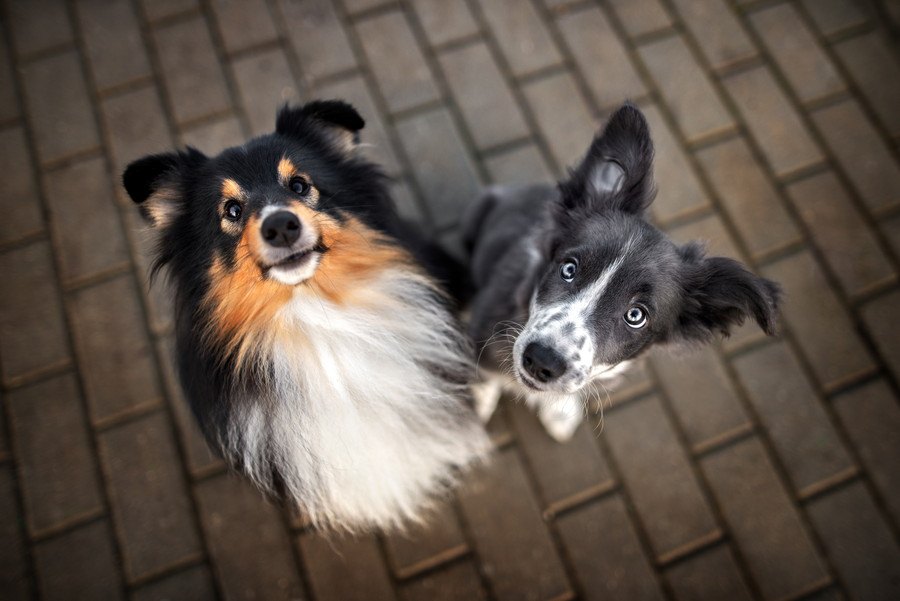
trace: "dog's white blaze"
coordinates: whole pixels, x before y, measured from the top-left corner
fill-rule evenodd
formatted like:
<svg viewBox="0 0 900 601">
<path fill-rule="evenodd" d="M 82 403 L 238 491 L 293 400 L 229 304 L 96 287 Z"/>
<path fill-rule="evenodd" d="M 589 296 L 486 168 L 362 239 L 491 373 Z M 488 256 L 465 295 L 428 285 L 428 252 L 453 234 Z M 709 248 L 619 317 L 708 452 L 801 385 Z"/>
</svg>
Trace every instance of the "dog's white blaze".
<svg viewBox="0 0 900 601">
<path fill-rule="evenodd" d="M 435 376 L 425 365 L 447 366 L 451 372 L 470 364 L 465 343 L 452 326 L 451 314 L 435 299 L 424 278 L 394 271 L 373 284 L 370 293 L 379 300 L 369 309 L 346 307 L 300 293 L 286 307 L 281 315 L 285 325 L 272 350 L 274 398 L 249 404 L 242 427 L 256 429 L 246 434 L 251 446 L 243 459 L 251 476 L 268 473 L 266 450 L 273 451 L 288 492 L 317 523 L 350 529 L 400 527 L 404 520 L 420 520 L 434 494 L 454 480 L 454 466 L 464 466 L 487 455 L 491 443 L 469 408 L 460 405 L 460 390 Z"/>
</svg>

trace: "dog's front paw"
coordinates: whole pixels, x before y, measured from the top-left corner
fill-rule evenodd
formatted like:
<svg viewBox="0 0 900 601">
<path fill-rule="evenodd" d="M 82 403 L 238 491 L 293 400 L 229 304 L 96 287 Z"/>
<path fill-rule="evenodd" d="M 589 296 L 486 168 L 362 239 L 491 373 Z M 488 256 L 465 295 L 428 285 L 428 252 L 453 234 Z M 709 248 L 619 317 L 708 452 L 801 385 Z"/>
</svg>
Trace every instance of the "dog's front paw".
<svg viewBox="0 0 900 601">
<path fill-rule="evenodd" d="M 474 399 L 476 413 L 481 421 L 486 424 L 491 418 L 496 409 L 500 397 L 502 392 L 502 384 L 497 380 L 493 379 L 489 379 L 482 382 L 472 384 L 471 388 Z"/>
<path fill-rule="evenodd" d="M 556 441 L 562 443 L 569 441 L 583 420 L 583 413 L 581 403 L 575 396 L 566 400 L 547 403 L 540 407 L 538 416 L 547 433 Z"/>
</svg>

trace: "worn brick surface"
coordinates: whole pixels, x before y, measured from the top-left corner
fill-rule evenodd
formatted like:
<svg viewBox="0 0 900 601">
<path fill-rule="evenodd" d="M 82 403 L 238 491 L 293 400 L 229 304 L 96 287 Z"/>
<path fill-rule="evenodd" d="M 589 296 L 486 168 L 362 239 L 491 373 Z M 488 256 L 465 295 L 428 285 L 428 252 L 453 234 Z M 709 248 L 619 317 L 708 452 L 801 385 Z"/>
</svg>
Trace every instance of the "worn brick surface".
<svg viewBox="0 0 900 601">
<path fill-rule="evenodd" d="M 635 599 L 663 599 L 659 584 L 654 577 L 648 558 L 643 553 L 635 531 L 629 520 L 623 501 L 617 494 L 600 500 L 559 518 L 557 526 L 562 540 L 573 553 L 574 567 L 586 599 L 610 599 L 618 601 L 629 601 Z"/>
<path fill-rule="evenodd" d="M 179 468 L 177 451 L 169 422 L 163 413 L 158 412 L 106 431 L 99 435 L 99 450 L 108 482 L 112 510 L 121 539 L 125 574 L 132 579 L 164 569 L 201 553 L 201 547 L 188 493 Z"/>
<path fill-rule="evenodd" d="M 853 0 L 246 0 L 4 0 L 0 25 L 0 158 L 6 168 L 0 184 L 0 355 L 0 596 L 7 598 L 258 599 L 299 598 L 498 599 L 864 599 L 887 595 L 896 583 L 900 432 L 897 262 L 900 257 L 898 59 L 886 30 L 887 14 Z M 652 126 L 658 196 L 650 213 L 678 243 L 705 238 L 711 254 L 739 258 L 785 286 L 784 341 L 768 340 L 752 320 L 708 348 L 655 350 L 607 392 L 568 444 L 553 443 L 531 411 L 508 395 L 486 428 L 499 448 L 493 463 L 464 479 L 462 490 L 407 532 L 350 539 L 316 532 L 298 510 L 270 504 L 241 477 L 231 476 L 200 435 L 173 369 L 171 292 L 161 279 L 146 289 L 154 237 L 121 188 L 120 173 L 131 159 L 190 143 L 210 155 L 272 127 L 275 106 L 319 97 L 348 99 L 366 120 L 360 152 L 390 173 L 401 213 L 464 261 L 457 219 L 486 183 L 551 182 L 581 158 L 603 119 L 626 98 L 638 102 Z"/>
<path fill-rule="evenodd" d="M 6 176 L 0 179 L 0 203 L 5 217 L 0 223 L 0 243 L 16 240 L 40 231 L 44 226 L 37 195 L 32 167 L 27 150 L 27 144 L 22 127 L 13 127 L 0 131 L 0 159 L 6 167 Z"/>
<path fill-rule="evenodd" d="M 791 105 L 784 91 L 779 88 L 771 73 L 764 66 L 730 76 L 723 81 L 743 116 L 751 133 L 760 145 L 776 175 L 783 176 L 823 160 L 822 154 Z"/>
<path fill-rule="evenodd" d="M 586 80 L 597 103 L 602 108 L 613 108 L 624 99 L 633 99 L 646 94 L 646 88 L 637 71 L 623 43 L 619 40 L 608 19 L 598 7 L 591 6 L 586 9 L 564 13 L 559 18 L 557 22 L 561 34 Z"/>
<path fill-rule="evenodd" d="M 518 76 L 561 62 L 562 58 L 547 30 L 546 24 L 541 21 L 533 3 L 527 0 L 496 0 L 480 4 L 486 20 L 498 42 L 513 72 Z"/>
<path fill-rule="evenodd" d="M 273 131 L 277 109 L 286 103 L 298 103 L 300 99 L 298 90 L 291 73 L 285 54 L 279 49 L 236 60 L 233 64 L 234 73 L 242 104 L 250 123 L 250 134 L 257 135 Z"/>
<path fill-rule="evenodd" d="M 326 539 L 323 535 L 311 533 L 301 535 L 299 542 L 311 588 L 318 599 L 334 601 L 375 601 L 390 600 L 395 598 L 387 571 L 379 553 L 377 540 L 373 537 L 343 538 Z"/>
<path fill-rule="evenodd" d="M 721 545 L 679 563 L 666 570 L 665 577 L 678 601 L 704 601 L 708 599 L 748 600 L 752 597 L 730 551 L 727 546 Z"/>
<path fill-rule="evenodd" d="M 497 453 L 489 465 L 470 478 L 460 496 L 462 507 L 473 536 L 477 551 L 492 588 L 498 599 L 550 599 L 569 591 L 569 585 L 560 561 L 554 550 L 548 532 L 542 522 L 537 504 L 529 493 L 527 479 L 515 451 Z"/>
<path fill-rule="evenodd" d="M 213 48 L 207 23 L 201 18 L 180 22 L 154 30 L 154 37 L 166 87 L 170 98 L 175 119 L 180 123 L 228 109 L 230 105 L 224 77 Z"/>
<path fill-rule="evenodd" d="M 900 168 L 887 147 L 879 137 L 871 122 L 865 117 L 857 103 L 850 99 L 841 103 L 813 112 L 812 116 L 823 138 L 868 207 L 873 210 L 877 210 L 900 205 Z"/>
<path fill-rule="evenodd" d="M 85 385 L 92 420 L 96 422 L 160 398 L 160 387 L 151 345 L 144 331 L 133 326 L 143 320 L 134 281 L 130 276 L 124 276 L 77 292 L 73 298 L 73 324 L 80 361 L 86 372 Z"/>
<path fill-rule="evenodd" d="M 52 259 L 48 245 L 43 242 L 38 242 L 0 255 L 0 273 L 17 285 L 0 286 L 0 357 L 4 379 L 9 380 L 34 370 L 60 364 L 70 358 L 58 289 L 54 282 Z"/>
<path fill-rule="evenodd" d="M 848 469 L 852 464 L 811 385 L 804 377 L 799 364 L 784 343 L 776 343 L 753 351 L 735 359 L 735 368 L 759 416 L 778 451 L 796 489 L 800 490 Z"/>
<path fill-rule="evenodd" d="M 107 599 L 112 600 L 124 598 L 109 521 L 103 520 L 91 523 L 57 537 L 37 544 L 34 550 L 35 569 L 42 598 L 52 600 L 66 601 L 76 596 L 83 599 Z"/>
<path fill-rule="evenodd" d="M 5 400 L 9 408 L 17 458 L 19 462 L 28 526 L 33 534 L 65 523 L 73 519 L 101 511 L 103 502 L 92 446 L 75 379 L 71 373 L 10 392 Z"/>
<path fill-rule="evenodd" d="M 802 252 L 769 265 L 763 270 L 763 274 L 781 283 L 787 296 L 783 309 L 783 313 L 819 380 L 824 384 L 833 384 L 871 368 L 872 360 L 856 333 L 848 315 L 840 305 L 834 293 L 826 288 L 821 270 L 808 252 Z M 803 301 L 815 298 L 814 304 Z"/>
<path fill-rule="evenodd" d="M 139 23 L 132 4 L 124 2 L 112 2 L 101 0 L 89 0 L 74 4 L 78 16 L 94 82 L 98 89 L 102 90 L 151 75 L 149 58 L 140 36 Z"/>
<path fill-rule="evenodd" d="M 795 8 L 788 4 L 781 4 L 753 13 L 750 20 L 777 64 L 788 80 L 801 101 L 807 102 L 842 91 L 845 85 L 835 67 L 815 40 L 812 32 L 806 25 Z"/>
<path fill-rule="evenodd" d="M 73 280 L 86 277 L 127 263 L 129 259 L 124 235 L 122 230 L 106 164 L 103 160 L 98 158 L 71 164 L 46 176 L 44 182 L 50 214 L 50 223 L 56 239 L 63 280 Z"/>
<path fill-rule="evenodd" d="M 787 495 L 780 483 L 759 442 L 754 437 L 703 459 L 701 465 L 719 502 L 722 512 L 765 599 L 781 599 L 800 592 L 826 578 L 824 566 Z"/>
<path fill-rule="evenodd" d="M 23 519 L 18 510 L 13 469 L 10 465 L 0 465 L 0 514 L 4 519 L 0 520 L 0 584 L 5 596 L 17 601 L 31 598 L 33 594 L 31 584 L 28 578 L 29 563 L 23 538 Z"/>
<path fill-rule="evenodd" d="M 95 148 L 99 140 L 88 96 L 87 88 L 77 54 L 73 51 L 48 57 L 29 63 L 21 68 L 21 75 L 24 81 L 24 98 L 32 117 L 32 126 L 40 159 L 45 162 L 50 161 Z"/>
<path fill-rule="evenodd" d="M 758 255 L 778 249 L 798 240 L 800 233 L 781 201 L 773 185 L 753 156 L 746 142 L 741 138 L 736 138 L 700 150 L 697 155 L 721 201 L 751 253 Z"/>
<path fill-rule="evenodd" d="M 528 135 L 529 131 L 511 93 L 485 44 L 481 43 L 444 52 L 441 56 L 440 62 L 476 144 L 481 147 L 493 146 Z"/>
<path fill-rule="evenodd" d="M 659 86 L 672 111 L 675 121 L 688 141 L 692 141 L 733 128 L 734 123 L 712 86 L 710 79 L 704 73 L 700 66 L 694 62 L 683 38 L 677 35 L 642 45 L 639 49 L 639 55 Z"/>
<path fill-rule="evenodd" d="M 444 0 L 412 0 L 412 5 L 431 44 L 437 45 L 478 33 L 478 25 L 465 2 L 448 2 Z"/>
<path fill-rule="evenodd" d="M 391 111 L 398 111 L 434 100 L 438 97 L 438 90 L 429 69 L 404 16 L 402 12 L 393 12 L 359 22 L 356 27 L 359 34 L 371 68 L 378 82 L 381 92 Z M 396 57 L 396 60 L 386 61 L 381 59 L 385 56 Z"/>
<path fill-rule="evenodd" d="M 835 45 L 835 49 L 849 72 L 851 78 L 861 90 L 879 117 L 892 135 L 900 134 L 900 113 L 895 109 L 900 103 L 900 59 L 880 32 L 873 32 L 858 37 L 852 38 Z"/>
<path fill-rule="evenodd" d="M 302 585 L 295 565 L 290 541 L 282 516 L 274 506 L 264 500 L 259 492 L 249 483 L 229 475 L 221 475 L 197 485 L 196 492 L 202 523 L 208 542 L 214 571 L 226 598 L 245 599 L 302 599 Z"/>
<path fill-rule="evenodd" d="M 658 397 L 652 396 L 631 403 L 607 416 L 605 433 L 633 501 L 641 516 L 656 555 L 663 556 L 686 544 L 709 535 L 717 528 L 710 509 L 691 472 L 689 463 L 663 410 Z"/>
<path fill-rule="evenodd" d="M 900 408 L 894 395 L 883 380 L 876 380 L 864 386 L 840 395 L 834 399 L 834 406 L 851 440 L 856 447 L 863 464 L 870 474 L 877 488 L 881 491 L 882 497 L 895 519 L 900 518 L 900 474 L 896 468 L 896 459 L 900 454 Z"/>
<path fill-rule="evenodd" d="M 826 172 L 798 182 L 788 187 L 788 193 L 808 227 L 817 245 L 825 255 L 828 262 L 839 278 L 846 293 L 850 295 L 861 293 L 873 286 L 895 279 L 896 275 L 888 259 L 879 246 L 873 232 L 867 225 L 834 175 Z"/>
</svg>

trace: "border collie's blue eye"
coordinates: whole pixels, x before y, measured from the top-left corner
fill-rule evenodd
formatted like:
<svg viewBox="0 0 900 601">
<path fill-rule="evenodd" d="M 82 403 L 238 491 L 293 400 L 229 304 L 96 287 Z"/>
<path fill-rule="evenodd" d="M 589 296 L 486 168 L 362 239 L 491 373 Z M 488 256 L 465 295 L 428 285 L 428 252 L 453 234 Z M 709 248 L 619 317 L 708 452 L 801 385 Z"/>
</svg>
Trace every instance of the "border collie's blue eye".
<svg viewBox="0 0 900 601">
<path fill-rule="evenodd" d="M 241 204 L 234 200 L 230 200 L 226 202 L 224 209 L 224 217 L 230 221 L 237 222 L 241 217 L 242 213 L 242 209 Z"/>
<path fill-rule="evenodd" d="M 577 261 L 573 259 L 569 259 L 562 263 L 559 270 L 560 276 L 564 281 L 569 282 L 573 281 L 577 271 L 578 267 Z"/>
<path fill-rule="evenodd" d="M 293 177 L 289 182 L 289 189 L 294 193 L 302 196 L 306 196 L 309 192 L 312 186 L 304 178 L 300 177 Z"/>
<path fill-rule="evenodd" d="M 637 329 L 643 327 L 647 321 L 647 312 L 641 307 L 637 306 L 633 306 L 628 309 L 624 315 L 625 322 L 629 327 Z"/>
</svg>

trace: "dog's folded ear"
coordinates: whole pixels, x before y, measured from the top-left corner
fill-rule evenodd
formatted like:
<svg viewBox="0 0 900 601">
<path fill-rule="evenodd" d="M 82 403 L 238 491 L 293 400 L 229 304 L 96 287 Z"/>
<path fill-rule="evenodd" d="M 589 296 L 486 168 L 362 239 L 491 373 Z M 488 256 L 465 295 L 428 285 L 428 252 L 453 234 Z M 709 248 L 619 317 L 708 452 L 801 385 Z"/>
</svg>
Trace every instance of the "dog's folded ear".
<svg viewBox="0 0 900 601">
<path fill-rule="evenodd" d="M 594 139 L 584 159 L 571 173 L 569 179 L 560 185 L 562 202 L 566 208 L 586 207 L 593 210 L 607 208 L 639 214 L 651 203 L 655 195 L 652 170 L 653 146 L 648 125 L 644 116 L 636 106 L 626 103 L 611 115 L 604 128 Z"/>
<path fill-rule="evenodd" d="M 198 150 L 188 147 L 185 151 L 148 155 L 129 164 L 123 175 L 123 184 L 130 197 L 139 207 L 141 213 L 153 226 L 162 228 L 171 224 L 181 209 L 182 197 L 181 185 L 184 175 L 189 171 L 198 167 L 207 160 L 206 156 Z"/>
<path fill-rule="evenodd" d="M 751 273 L 744 265 L 733 259 L 721 257 L 704 257 L 701 244 L 691 243 L 679 249 L 684 260 L 683 266 L 682 285 L 684 289 L 684 300 L 675 335 L 686 340 L 705 341 L 717 333 L 728 335 L 732 327 L 740 325 L 748 317 L 752 317 L 766 334 L 773 336 L 776 332 L 778 314 L 782 293 L 781 288 L 774 282 Z"/>
<path fill-rule="evenodd" d="M 284 106 L 279 110 L 276 120 L 276 133 L 287 136 L 300 137 L 307 132 L 312 123 L 326 133 L 332 143 L 339 149 L 346 152 L 352 152 L 358 145 L 360 140 L 359 131 L 364 128 L 365 122 L 353 106 L 340 100 L 320 100 L 311 102 L 299 107 Z"/>
</svg>

